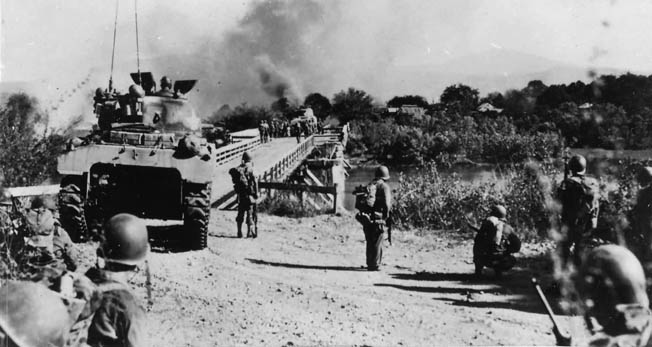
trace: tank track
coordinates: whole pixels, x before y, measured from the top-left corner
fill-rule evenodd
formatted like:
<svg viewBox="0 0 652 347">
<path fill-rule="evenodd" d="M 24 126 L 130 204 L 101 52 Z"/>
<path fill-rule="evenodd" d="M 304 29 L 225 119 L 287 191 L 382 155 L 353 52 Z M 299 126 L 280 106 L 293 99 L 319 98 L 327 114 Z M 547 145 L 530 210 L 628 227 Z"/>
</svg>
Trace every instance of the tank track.
<svg viewBox="0 0 652 347">
<path fill-rule="evenodd" d="M 184 237 L 187 241 L 188 248 L 195 250 L 200 250 L 207 247 L 208 226 L 210 218 L 210 204 L 211 188 L 210 184 L 200 184 L 186 183 L 184 186 L 185 195 L 184 193 Z"/>
<path fill-rule="evenodd" d="M 85 186 L 83 176 L 67 176 L 62 180 L 58 197 L 60 220 L 62 226 L 68 233 L 72 241 L 77 242 L 81 242 L 87 240 L 88 234 L 88 228 L 85 216 L 85 205 L 84 196 L 82 188 Z"/>
</svg>

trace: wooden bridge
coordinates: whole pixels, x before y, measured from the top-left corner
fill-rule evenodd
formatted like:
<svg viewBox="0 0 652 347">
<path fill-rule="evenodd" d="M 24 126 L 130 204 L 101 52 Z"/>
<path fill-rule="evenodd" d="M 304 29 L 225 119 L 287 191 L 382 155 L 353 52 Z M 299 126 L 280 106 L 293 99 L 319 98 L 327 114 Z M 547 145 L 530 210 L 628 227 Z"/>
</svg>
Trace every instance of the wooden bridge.
<svg viewBox="0 0 652 347">
<path fill-rule="evenodd" d="M 348 139 L 348 127 L 325 128 L 324 134 L 315 134 L 306 138 L 302 137 L 301 142 L 297 142 L 295 137 L 275 138 L 266 143 L 261 143 L 258 134 L 248 139 L 244 134 L 254 134 L 249 130 L 234 134 L 240 141 L 222 148 L 219 153 L 226 158 L 218 163 L 218 168 L 215 173 L 212 190 L 212 206 L 224 209 L 232 208 L 236 203 L 231 178 L 228 172 L 231 168 L 239 165 L 242 153 L 248 151 L 252 158 L 254 172 L 260 183 L 261 188 L 268 189 L 281 189 L 277 183 L 281 182 L 300 166 L 309 154 L 318 146 L 329 144 L 345 144 Z M 324 193 L 337 194 L 333 187 L 321 187 L 307 190 Z M 333 203 L 338 200 L 334 198 Z"/>
<path fill-rule="evenodd" d="M 211 203 L 213 207 L 227 208 L 235 205 L 235 195 L 231 178 L 228 172 L 231 168 L 239 165 L 243 152 L 249 152 L 253 159 L 254 171 L 262 186 L 268 189 L 279 189 L 278 185 L 265 186 L 265 183 L 276 183 L 280 182 L 294 171 L 316 147 L 327 144 L 341 144 L 345 145 L 348 138 L 348 126 L 334 127 L 324 129 L 324 134 L 317 134 L 302 138 L 298 143 L 295 137 L 275 138 L 266 143 L 262 143 L 257 129 L 249 129 L 231 134 L 235 142 L 220 148 L 212 154 L 215 165 L 213 179 Z M 8 188 L 9 193 L 15 197 L 58 194 L 59 185 L 49 185 L 47 186 L 22 187 Z M 331 187 L 322 187 L 307 191 L 316 191 L 337 194 Z M 330 157 L 333 153 L 327 153 Z M 333 199 L 334 203 L 338 199 Z"/>
</svg>

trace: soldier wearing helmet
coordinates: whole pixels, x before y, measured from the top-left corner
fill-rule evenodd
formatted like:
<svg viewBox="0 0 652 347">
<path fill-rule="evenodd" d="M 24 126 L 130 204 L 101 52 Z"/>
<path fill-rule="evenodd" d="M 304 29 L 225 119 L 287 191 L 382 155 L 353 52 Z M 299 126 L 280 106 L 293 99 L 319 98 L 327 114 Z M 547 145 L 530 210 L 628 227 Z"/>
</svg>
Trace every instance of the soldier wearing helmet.
<svg viewBox="0 0 652 347">
<path fill-rule="evenodd" d="M 143 345 L 144 337 L 143 326 L 145 315 L 143 308 L 139 305 L 130 287 L 129 282 L 145 262 L 150 250 L 146 225 L 142 220 L 135 216 L 126 213 L 122 213 L 109 218 L 104 227 L 104 238 L 98 250 L 98 266 L 88 271 L 86 275 L 97 285 L 102 293 L 102 299 L 94 315 L 88 331 L 88 345 L 93 346 L 138 346 Z"/>
<path fill-rule="evenodd" d="M 17 347 L 64 346 L 68 339 L 69 332 L 79 315 L 81 310 L 70 310 L 61 296 L 57 293 L 40 284 L 28 282 L 9 281 L 0 288 L 0 346 Z"/>
<path fill-rule="evenodd" d="M 171 89 L 172 89 L 172 83 L 169 77 L 165 76 L 163 76 L 160 81 L 160 90 L 154 94 L 157 96 L 170 97 L 174 97 L 174 94 Z"/>
<path fill-rule="evenodd" d="M 497 278 L 501 277 L 503 272 L 512 268 L 515 264 L 516 260 L 511 254 L 520 251 L 520 241 L 510 225 L 506 223 L 507 212 L 505 207 L 501 205 L 494 205 L 491 209 L 490 215 L 486 218 L 478 229 L 474 240 L 473 253 L 473 258 L 475 266 L 475 276 L 481 276 L 483 268 L 487 267 L 493 269 Z"/>
<path fill-rule="evenodd" d="M 631 213 L 632 221 L 632 237 L 634 240 L 633 244 L 639 247 L 634 250 L 637 255 L 646 265 L 652 261 L 652 171 L 652 167 L 644 167 L 639 171 L 637 179 L 641 187 L 638 192 L 636 202 Z"/>
<path fill-rule="evenodd" d="M 650 336 L 652 332 L 652 314 L 649 308 L 649 301 L 646 291 L 646 279 L 641 265 L 632 252 L 622 246 L 612 245 L 604 245 L 592 249 L 587 255 L 576 277 L 576 285 L 584 308 L 587 325 L 592 330 L 592 335 L 586 344 L 590 346 L 646 346 L 650 340 Z M 559 345 L 578 345 L 573 341 L 562 336 L 557 336 Z M 593 323 L 599 323 L 599 327 Z"/>
<path fill-rule="evenodd" d="M 258 188 L 257 180 L 253 172 L 253 165 L 252 158 L 248 152 L 244 152 L 241 163 L 238 167 L 230 169 L 229 174 L 231 175 L 238 201 L 238 213 L 236 217 L 237 231 L 237 237 L 242 238 L 242 225 L 246 216 L 247 233 L 247 237 L 257 238 L 257 210 Z"/>
<path fill-rule="evenodd" d="M 565 180 L 561 184 L 558 193 L 559 198 L 562 204 L 562 213 L 561 217 L 562 227 L 561 256 L 563 265 L 567 264 L 572 252 L 574 262 L 577 267 L 581 262 L 582 251 L 591 240 L 595 238 L 599 209 L 599 186 L 597 180 L 586 175 L 586 159 L 580 155 L 574 155 L 568 160 Z"/>
<path fill-rule="evenodd" d="M 392 200 L 391 190 L 387 182 L 390 177 L 388 168 L 385 166 L 379 166 L 375 171 L 375 176 L 373 181 L 369 184 L 367 189 L 369 196 L 367 200 L 369 203 L 369 221 L 363 224 L 363 229 L 366 242 L 366 262 L 368 271 L 379 271 L 382 260 L 384 235 L 387 230 L 387 223 L 390 215 Z"/>
<path fill-rule="evenodd" d="M 63 262 L 68 271 L 75 271 L 78 265 L 79 254 L 68 233 L 62 227 L 57 217 L 57 206 L 53 199 L 48 196 L 38 196 L 32 199 L 31 207 L 28 213 L 28 217 L 32 216 L 33 218 L 39 215 L 44 216 L 52 216 L 52 224 L 51 232 L 43 233 L 36 233 L 32 237 L 33 243 L 50 248 L 54 258 Z M 50 211 L 49 215 L 46 211 Z"/>
</svg>

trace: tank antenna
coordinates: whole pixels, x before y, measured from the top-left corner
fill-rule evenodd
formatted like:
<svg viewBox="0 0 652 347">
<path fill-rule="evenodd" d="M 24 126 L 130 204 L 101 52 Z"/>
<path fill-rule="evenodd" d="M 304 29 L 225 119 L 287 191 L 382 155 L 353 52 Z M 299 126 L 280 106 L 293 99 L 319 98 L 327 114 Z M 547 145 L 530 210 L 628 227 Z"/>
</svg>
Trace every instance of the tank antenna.
<svg viewBox="0 0 652 347">
<path fill-rule="evenodd" d="M 110 76 L 108 90 L 110 92 L 112 91 L 112 87 L 113 83 L 112 77 L 114 66 L 115 46 L 116 40 L 117 26 L 118 12 L 119 0 L 116 0 L 116 7 L 115 14 L 113 42 L 112 52 L 111 63 Z"/>
<path fill-rule="evenodd" d="M 137 58 L 137 74 L 138 78 L 137 84 L 140 85 L 141 83 L 140 65 L 139 56 L 139 50 L 138 29 L 138 21 L 137 10 L 138 6 L 137 5 L 138 1 L 134 0 L 135 8 L 135 18 L 136 38 Z"/>
</svg>

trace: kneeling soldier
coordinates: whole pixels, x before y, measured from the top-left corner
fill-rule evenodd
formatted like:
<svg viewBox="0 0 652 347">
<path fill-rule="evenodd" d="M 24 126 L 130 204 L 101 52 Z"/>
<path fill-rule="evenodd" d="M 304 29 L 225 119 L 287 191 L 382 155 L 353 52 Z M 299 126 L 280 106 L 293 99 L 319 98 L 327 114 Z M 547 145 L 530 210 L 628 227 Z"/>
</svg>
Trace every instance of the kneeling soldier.
<svg viewBox="0 0 652 347">
<path fill-rule="evenodd" d="M 519 251 L 521 243 L 511 227 L 505 221 L 507 214 L 505 207 L 501 205 L 497 205 L 492 207 L 490 216 L 484 220 L 476 235 L 474 240 L 473 255 L 476 276 L 480 276 L 484 267 L 493 268 L 497 278 L 501 277 L 503 271 L 511 269 L 515 264 L 515 259 L 511 254 Z"/>
</svg>

